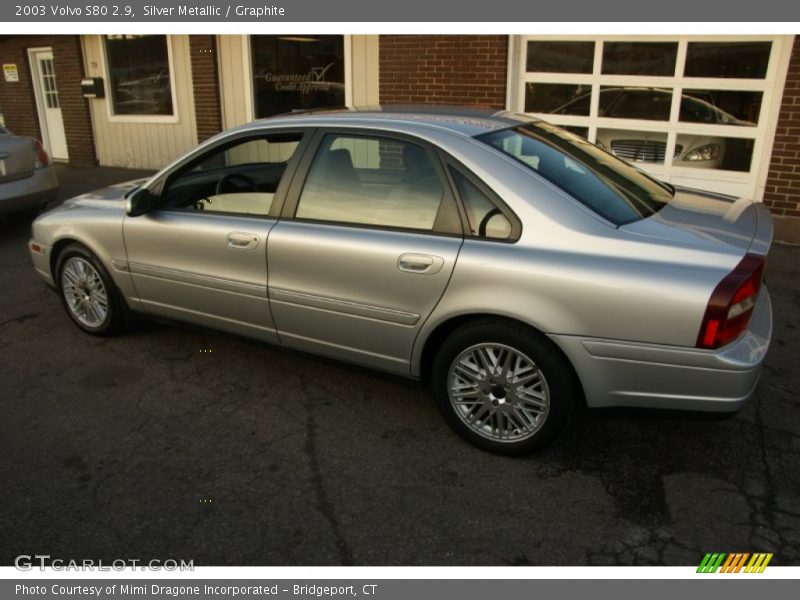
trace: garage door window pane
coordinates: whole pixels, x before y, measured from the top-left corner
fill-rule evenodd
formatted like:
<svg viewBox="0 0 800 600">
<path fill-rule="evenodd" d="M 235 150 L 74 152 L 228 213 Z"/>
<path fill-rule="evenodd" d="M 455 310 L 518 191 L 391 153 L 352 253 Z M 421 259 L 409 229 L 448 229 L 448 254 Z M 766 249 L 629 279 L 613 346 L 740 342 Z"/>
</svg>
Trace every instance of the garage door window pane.
<svg viewBox="0 0 800 600">
<path fill-rule="evenodd" d="M 764 79 L 766 75 L 771 49 L 771 42 L 690 42 L 688 46 L 685 70 L 685 76 L 690 77 Z"/>
<path fill-rule="evenodd" d="M 396 140 L 350 136 L 326 135 L 316 155 L 299 201 L 296 216 L 303 219 L 425 230 L 433 230 L 444 192 L 440 177 L 428 152 L 421 146 Z"/>
<path fill-rule="evenodd" d="M 628 162 L 633 163 L 664 164 L 667 142 L 667 134 L 662 132 L 613 129 L 598 129 L 596 140 L 597 145 L 618 157 Z"/>
<path fill-rule="evenodd" d="M 611 118 L 634 119 L 661 121 L 669 121 L 672 99 L 672 90 L 657 88 L 636 88 L 602 87 L 600 93 L 599 116 Z"/>
<path fill-rule="evenodd" d="M 256 118 L 261 118 L 297 110 L 332 107 L 341 107 L 345 106 L 344 81 L 344 38 L 340 35 L 256 35 L 251 37 L 251 45 L 254 83 L 253 87 Z"/>
<path fill-rule="evenodd" d="M 556 114 L 589 116 L 590 110 L 591 86 L 587 85 L 540 83 L 527 83 L 525 90 L 525 112 L 552 113 Z"/>
<path fill-rule="evenodd" d="M 754 140 L 750 139 L 723 137 L 717 136 L 678 134 L 676 150 L 673 166 L 700 169 L 712 169 L 742 172 L 749 172 L 753 153 Z"/>
<path fill-rule="evenodd" d="M 677 42 L 605 42 L 603 48 L 602 73 L 612 75 L 640 75 L 663 76 L 674 76 L 678 46 Z"/>
<path fill-rule="evenodd" d="M 527 72 L 568 73 L 592 73 L 594 57 L 594 42 L 567 42 L 545 41 L 530 41 L 527 46 L 527 55 L 526 68 Z"/>
<path fill-rule="evenodd" d="M 679 120 L 685 122 L 732 125 L 754 127 L 758 122 L 762 99 L 762 92 L 710 90 L 684 90 L 681 104 Z"/>
<path fill-rule="evenodd" d="M 173 110 L 170 71 L 166 36 L 152 35 L 126 35 L 108 35 L 105 39 L 109 78 L 109 88 L 113 113 L 119 115 L 173 115 Z"/>
</svg>

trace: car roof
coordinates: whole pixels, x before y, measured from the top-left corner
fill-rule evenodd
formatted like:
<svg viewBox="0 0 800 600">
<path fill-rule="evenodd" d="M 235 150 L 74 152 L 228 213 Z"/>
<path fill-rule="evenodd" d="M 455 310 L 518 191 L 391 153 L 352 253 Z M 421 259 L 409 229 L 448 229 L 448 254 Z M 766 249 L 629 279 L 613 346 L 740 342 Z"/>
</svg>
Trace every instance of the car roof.
<svg viewBox="0 0 800 600">
<path fill-rule="evenodd" d="M 390 126 L 395 130 L 413 132 L 423 128 L 443 129 L 464 136 L 472 137 L 488 132 L 515 126 L 538 120 L 527 115 L 493 109 L 470 108 L 430 105 L 426 106 L 411 106 L 392 105 L 380 106 L 300 111 L 257 120 L 236 129 L 255 129 L 266 125 L 273 126 L 338 126 L 374 124 L 377 128 Z"/>
</svg>

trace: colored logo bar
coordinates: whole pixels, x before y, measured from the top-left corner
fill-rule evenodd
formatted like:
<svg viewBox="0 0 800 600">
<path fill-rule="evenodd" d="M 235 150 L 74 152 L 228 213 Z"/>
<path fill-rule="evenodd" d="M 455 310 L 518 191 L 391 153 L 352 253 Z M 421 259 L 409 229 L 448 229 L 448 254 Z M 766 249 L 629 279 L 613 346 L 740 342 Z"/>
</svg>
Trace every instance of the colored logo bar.
<svg viewBox="0 0 800 600">
<path fill-rule="evenodd" d="M 718 571 L 721 573 L 763 573 L 773 556 L 773 553 L 706 553 L 696 572 L 701 573 L 715 573 Z"/>
</svg>

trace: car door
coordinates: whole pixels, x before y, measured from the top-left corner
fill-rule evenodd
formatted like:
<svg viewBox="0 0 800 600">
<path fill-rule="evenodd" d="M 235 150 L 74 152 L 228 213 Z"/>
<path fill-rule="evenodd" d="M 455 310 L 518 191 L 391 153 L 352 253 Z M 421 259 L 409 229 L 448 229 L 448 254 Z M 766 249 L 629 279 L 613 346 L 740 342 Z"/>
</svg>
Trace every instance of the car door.
<svg viewBox="0 0 800 600">
<path fill-rule="evenodd" d="M 434 150 L 418 140 L 371 133 L 340 131 L 319 131 L 293 181 L 282 219 L 273 227 L 268 244 L 270 306 L 282 344 L 407 375 L 412 347 L 418 331 L 445 291 L 463 240 L 457 205 Z"/>
<path fill-rule="evenodd" d="M 266 250 L 268 236 L 276 221 L 303 134 L 299 132 L 284 132 L 267 135 L 237 137 L 200 153 L 163 180 L 151 211 L 139 217 L 126 217 L 123 227 L 129 271 L 136 289 L 140 309 L 148 313 L 174 318 L 275 342 L 277 338 L 268 303 Z"/>
</svg>

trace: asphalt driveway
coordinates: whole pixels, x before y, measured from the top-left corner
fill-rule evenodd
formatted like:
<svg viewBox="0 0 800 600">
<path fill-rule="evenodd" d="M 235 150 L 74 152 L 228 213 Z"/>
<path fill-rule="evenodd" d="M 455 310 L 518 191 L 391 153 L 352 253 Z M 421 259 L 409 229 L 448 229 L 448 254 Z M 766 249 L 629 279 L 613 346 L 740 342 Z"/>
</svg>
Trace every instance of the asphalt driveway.
<svg viewBox="0 0 800 600">
<path fill-rule="evenodd" d="M 581 412 L 573 429 L 551 449 L 523 460 L 498 457 L 471 448 L 449 431 L 423 389 L 385 376 L 234 337 L 183 326 L 147 322 L 123 337 L 102 340 L 82 334 L 68 319 L 55 296 L 35 276 L 26 251 L 30 221 L 0 218 L 0 564 L 11 564 L 18 554 L 47 554 L 64 559 L 171 558 L 194 559 L 196 565 L 377 564 L 485 565 L 697 564 L 705 552 L 774 551 L 773 564 L 800 564 L 800 247 L 774 246 L 766 273 L 775 309 L 775 338 L 756 397 L 734 418 L 720 421 L 687 416 L 625 412 Z M 117 169 L 61 169 L 62 197 L 141 174 Z"/>
</svg>

